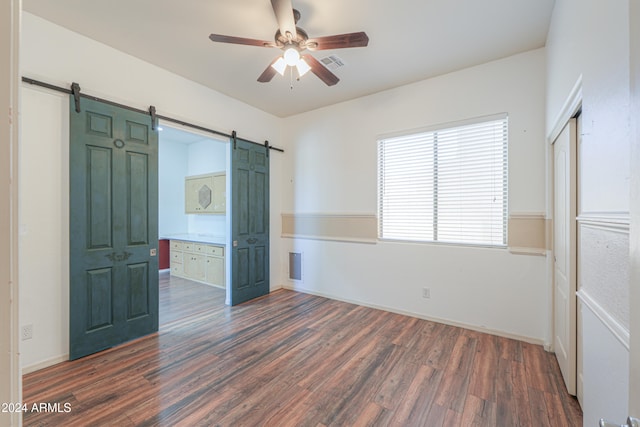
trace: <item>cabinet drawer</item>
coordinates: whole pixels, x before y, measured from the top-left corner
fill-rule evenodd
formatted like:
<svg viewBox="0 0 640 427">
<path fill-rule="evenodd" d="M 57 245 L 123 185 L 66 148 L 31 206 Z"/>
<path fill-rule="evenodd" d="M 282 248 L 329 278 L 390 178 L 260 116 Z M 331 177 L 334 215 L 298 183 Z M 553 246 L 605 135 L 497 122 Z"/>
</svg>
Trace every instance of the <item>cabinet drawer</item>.
<svg viewBox="0 0 640 427">
<path fill-rule="evenodd" d="M 207 253 L 207 245 L 201 244 L 194 244 L 193 247 L 193 252 L 196 253 L 203 253 L 201 254 Z"/>
<path fill-rule="evenodd" d="M 214 246 L 207 246 L 206 249 L 206 254 L 209 255 L 220 256 L 220 257 L 224 256 L 224 247 Z"/>
<path fill-rule="evenodd" d="M 182 263 L 183 261 L 183 254 L 182 252 L 178 252 L 172 251 L 171 254 L 171 262 L 177 262 Z"/>
<path fill-rule="evenodd" d="M 183 243 L 182 241 L 172 240 L 170 242 L 170 248 L 176 250 L 182 250 L 183 248 Z"/>
<path fill-rule="evenodd" d="M 183 242 L 183 250 L 186 251 L 192 252 L 194 249 L 194 243 L 190 242 Z"/>
<path fill-rule="evenodd" d="M 183 264 L 181 263 L 174 262 L 172 261 L 170 265 L 171 269 L 171 274 L 178 275 L 183 275 L 184 273 Z"/>
</svg>

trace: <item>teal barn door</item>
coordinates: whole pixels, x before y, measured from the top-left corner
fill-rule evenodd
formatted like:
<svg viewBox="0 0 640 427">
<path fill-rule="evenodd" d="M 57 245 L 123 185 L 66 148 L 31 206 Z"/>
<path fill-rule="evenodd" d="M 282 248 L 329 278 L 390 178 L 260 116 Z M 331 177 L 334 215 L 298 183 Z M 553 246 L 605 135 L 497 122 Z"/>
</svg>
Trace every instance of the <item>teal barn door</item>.
<svg viewBox="0 0 640 427">
<path fill-rule="evenodd" d="M 73 96 L 70 100 L 70 359 L 75 359 L 157 331 L 158 327 L 158 265 L 157 256 L 158 228 L 158 134 L 152 129 L 150 116 L 86 98 L 80 98 L 80 113 L 76 112 Z"/>
<path fill-rule="evenodd" d="M 231 142 L 231 223 L 232 238 L 231 281 L 230 304 L 235 305 L 269 293 L 269 160 L 267 147 L 239 139 L 234 138 Z"/>
</svg>

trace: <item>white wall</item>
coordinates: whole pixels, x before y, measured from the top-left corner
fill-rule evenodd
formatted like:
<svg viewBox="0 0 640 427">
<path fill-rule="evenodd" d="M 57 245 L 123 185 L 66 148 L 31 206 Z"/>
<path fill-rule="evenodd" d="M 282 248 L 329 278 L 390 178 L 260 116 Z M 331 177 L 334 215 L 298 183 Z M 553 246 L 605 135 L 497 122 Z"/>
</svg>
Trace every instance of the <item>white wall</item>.
<svg viewBox="0 0 640 427">
<path fill-rule="evenodd" d="M 547 42 L 547 132 L 558 126 L 558 119 L 573 87 L 580 78 L 582 82 L 582 133 L 578 151 L 579 218 L 578 285 L 583 322 L 584 390 L 583 405 L 585 426 L 597 425 L 598 418 L 605 417 L 621 423 L 627 416 L 627 387 L 618 380 L 628 377 L 628 366 L 624 361 L 629 359 L 629 209 L 630 169 L 629 84 L 630 78 L 629 47 L 629 2 L 598 0 L 556 0 Z"/>
<path fill-rule="evenodd" d="M 226 148 L 227 142 L 212 140 L 204 140 L 199 142 L 193 143 L 188 145 L 188 175 L 196 175 L 217 172 L 221 172 L 226 170 Z"/>
<path fill-rule="evenodd" d="M 582 191 L 580 195 L 580 213 L 620 212 L 628 213 L 629 199 L 629 125 L 628 118 L 629 96 L 629 52 L 628 1 L 608 2 L 604 0 L 558 0 L 555 6 L 547 44 L 548 51 L 547 134 L 551 130 L 571 89 L 581 75 L 583 83 L 583 137 L 580 163 Z"/>
<path fill-rule="evenodd" d="M 21 71 L 23 75 L 68 88 L 71 82 L 78 82 L 84 92 L 143 109 L 151 105 L 156 106 L 158 113 L 222 131 L 236 130 L 241 137 L 258 141 L 269 140 L 278 145 L 281 133 L 281 120 L 233 99 L 48 22 L 25 12 L 22 20 Z M 58 310 L 44 311 L 36 316 L 30 305 L 41 306 L 46 302 L 65 300 L 68 289 L 68 280 L 58 275 L 48 275 L 46 280 L 38 280 L 33 275 L 21 283 L 20 310 L 25 312 L 20 318 L 21 324 L 34 324 L 34 338 L 24 347 L 22 367 L 28 370 L 46 365 L 57 359 L 66 357 L 61 348 L 68 340 L 68 327 Z M 24 173 L 24 188 L 32 188 L 34 192 L 20 194 L 20 200 L 45 198 L 50 203 L 46 208 L 47 214 L 59 218 L 59 225 L 51 225 L 64 236 L 65 221 L 68 217 L 64 198 L 49 198 L 45 191 L 64 195 L 65 187 L 59 183 L 67 178 L 68 168 L 58 154 L 67 149 L 68 139 L 53 133 L 37 141 L 29 140 L 28 136 L 22 137 L 22 143 L 59 153 L 50 160 L 44 173 Z M 60 243 L 48 238 L 46 244 L 40 245 L 39 236 L 33 232 L 20 237 L 20 248 L 38 248 L 38 254 L 48 254 L 47 264 L 61 271 L 69 266 L 67 252 L 60 250 Z M 22 130 L 36 128 L 42 120 L 68 123 L 58 107 L 48 101 L 40 106 L 25 106 L 25 113 L 22 118 Z M 272 173 L 271 202 L 275 212 L 272 216 L 271 228 L 275 237 L 280 235 L 279 211 L 275 211 L 280 204 L 281 157 L 274 155 L 271 159 Z M 281 283 L 278 239 L 272 237 L 271 284 Z M 20 273 L 41 270 L 41 260 L 27 252 L 20 252 Z M 19 170 L 32 171 L 29 165 L 40 164 L 39 156 L 31 151 L 20 158 Z M 20 221 L 34 218 L 37 214 L 30 208 L 20 212 Z M 41 190 L 36 184 L 43 181 L 47 183 Z M 37 109 L 38 115 L 28 113 L 32 107 Z M 46 337 L 38 331 L 50 331 Z M 45 96 L 56 98 L 55 94 Z"/>
<path fill-rule="evenodd" d="M 324 213 L 376 215 L 377 191 L 377 161 L 376 142 L 379 135 L 503 112 L 509 113 L 509 213 L 540 213 L 545 211 L 545 156 L 544 135 L 545 52 L 540 49 L 296 116 L 286 119 L 287 167 L 283 184 L 285 188 L 282 211 L 289 213 Z M 540 343 L 549 343 L 549 326 L 548 285 L 544 257 L 515 255 L 505 250 L 422 244 L 388 243 L 364 244 L 303 239 L 284 239 L 283 256 L 292 251 L 303 252 L 303 282 L 284 282 L 287 286 L 304 291 L 487 330 Z M 421 287 L 431 288 L 431 299 L 421 299 Z"/>
<path fill-rule="evenodd" d="M 168 235 L 186 233 L 188 230 L 188 221 L 184 207 L 184 201 L 185 191 L 184 178 L 188 173 L 188 146 L 185 144 L 164 139 L 160 133 L 159 144 L 158 168 L 159 172 L 159 220 L 158 229 L 160 237 L 170 236 Z"/>
<path fill-rule="evenodd" d="M 43 362 L 52 363 L 61 361 L 68 350 L 68 336 L 59 332 L 68 330 L 69 314 L 69 299 L 68 288 L 69 272 L 68 262 L 63 262 L 60 254 L 69 252 L 68 174 L 62 171 L 68 170 L 68 144 L 61 144 L 60 141 L 68 141 L 68 120 L 69 99 L 65 95 L 26 86 L 22 88 L 22 110 L 23 122 L 20 149 L 19 249 L 20 253 L 19 270 L 22 277 L 20 291 L 20 325 L 33 325 L 33 339 L 20 342 L 22 366 L 33 366 Z M 38 124 L 31 122 L 32 118 L 36 118 Z"/>
</svg>

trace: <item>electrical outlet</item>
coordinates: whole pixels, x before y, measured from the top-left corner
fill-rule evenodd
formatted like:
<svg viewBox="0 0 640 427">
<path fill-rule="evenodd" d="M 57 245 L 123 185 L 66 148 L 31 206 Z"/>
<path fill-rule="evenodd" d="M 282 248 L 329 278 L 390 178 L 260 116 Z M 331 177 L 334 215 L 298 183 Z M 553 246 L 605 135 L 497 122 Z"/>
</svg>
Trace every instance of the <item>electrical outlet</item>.
<svg viewBox="0 0 640 427">
<path fill-rule="evenodd" d="M 423 288 L 422 291 L 422 297 L 428 299 L 430 298 L 430 288 Z"/>
<path fill-rule="evenodd" d="M 33 338 L 33 326 L 34 325 L 30 324 L 22 327 L 21 332 L 21 339 L 24 340 L 28 340 Z"/>
</svg>

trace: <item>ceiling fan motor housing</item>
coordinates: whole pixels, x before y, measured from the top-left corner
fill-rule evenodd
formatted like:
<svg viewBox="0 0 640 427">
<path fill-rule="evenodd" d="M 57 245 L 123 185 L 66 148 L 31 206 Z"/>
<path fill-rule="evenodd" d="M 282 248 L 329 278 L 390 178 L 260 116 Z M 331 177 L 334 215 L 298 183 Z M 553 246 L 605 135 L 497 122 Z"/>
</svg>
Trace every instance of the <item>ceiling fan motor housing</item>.
<svg viewBox="0 0 640 427">
<path fill-rule="evenodd" d="M 307 33 L 302 29 L 300 27 L 296 27 L 296 31 L 297 33 L 295 39 L 291 39 L 288 37 L 282 34 L 280 30 L 277 30 L 275 37 L 275 41 L 278 47 L 283 48 L 287 45 L 291 44 L 295 44 L 300 50 L 306 49 L 307 45 L 307 41 L 309 37 Z"/>
</svg>

